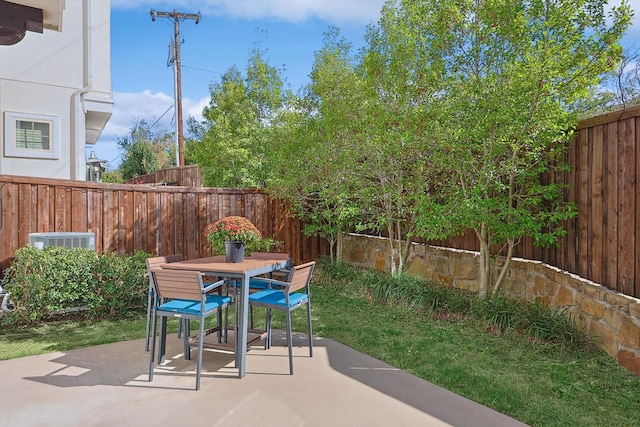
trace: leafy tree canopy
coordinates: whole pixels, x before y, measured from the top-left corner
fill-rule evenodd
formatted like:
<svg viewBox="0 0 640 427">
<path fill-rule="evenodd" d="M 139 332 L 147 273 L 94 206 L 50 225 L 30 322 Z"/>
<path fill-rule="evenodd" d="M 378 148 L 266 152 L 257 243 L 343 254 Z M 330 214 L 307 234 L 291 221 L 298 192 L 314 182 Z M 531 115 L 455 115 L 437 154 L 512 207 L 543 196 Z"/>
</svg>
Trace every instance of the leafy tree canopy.
<svg viewBox="0 0 640 427">
<path fill-rule="evenodd" d="M 391 82 L 405 94 L 406 106 L 419 106 L 430 123 L 431 140 L 424 139 L 424 152 L 430 153 L 431 166 L 450 178 L 434 198 L 426 198 L 420 219 L 421 233 L 426 237 L 442 237 L 466 228 L 475 230 L 481 246 L 481 292 L 487 292 L 490 280 L 494 279 L 493 291 L 499 288 L 503 275 L 493 277 L 496 249 L 507 247 L 505 273 L 515 246 L 523 236 L 532 236 L 539 244 L 552 244 L 562 232 L 562 221 L 575 214 L 571 207 L 562 203 L 562 189 L 555 183 L 543 183 L 540 178 L 543 173 L 549 176 L 563 167 L 563 155 L 577 120 L 576 107 L 591 95 L 591 90 L 620 57 L 619 39 L 629 24 L 630 10 L 624 2 L 607 17 L 602 0 L 549 1 L 545 0 L 523 1 L 518 0 L 435 2 L 404 0 L 386 4 L 374 39 L 378 61 L 388 67 Z"/>
<path fill-rule="evenodd" d="M 191 119 L 189 126 L 191 136 L 186 142 L 187 159 L 191 162 L 197 163 L 201 168 L 205 185 L 217 187 L 263 187 L 270 174 L 269 158 L 273 141 L 270 135 L 278 124 L 279 116 L 287 99 L 290 95 L 284 88 L 284 81 L 279 70 L 269 65 L 264 57 L 264 52 L 255 48 L 248 63 L 245 77 L 236 67 L 232 67 L 224 73 L 219 81 L 210 86 L 211 101 L 203 112 L 204 119 L 200 124 Z"/>
<path fill-rule="evenodd" d="M 122 154 L 122 162 L 119 169 L 123 180 L 127 180 L 137 176 L 152 173 L 161 169 L 175 166 L 175 145 L 173 141 L 173 134 L 164 130 L 155 130 L 144 118 L 136 121 L 132 127 L 128 136 L 121 137 L 116 141 Z"/>
</svg>

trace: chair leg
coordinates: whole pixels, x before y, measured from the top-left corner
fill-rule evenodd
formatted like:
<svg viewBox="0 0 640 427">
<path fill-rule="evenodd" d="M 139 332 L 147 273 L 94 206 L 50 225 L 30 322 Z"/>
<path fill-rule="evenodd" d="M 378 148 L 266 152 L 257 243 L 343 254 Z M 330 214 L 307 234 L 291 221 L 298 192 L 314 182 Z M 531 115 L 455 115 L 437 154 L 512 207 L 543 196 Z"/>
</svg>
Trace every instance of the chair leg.
<svg viewBox="0 0 640 427">
<path fill-rule="evenodd" d="M 222 343 L 222 328 L 224 327 L 226 331 L 226 325 L 223 324 L 222 319 L 222 312 L 220 309 L 217 314 L 217 321 L 218 331 L 217 333 L 218 343 Z"/>
<path fill-rule="evenodd" d="M 308 301 L 307 304 L 307 312 L 308 332 L 309 352 L 309 356 L 313 358 L 313 341 L 312 328 L 311 307 L 310 301 Z"/>
<path fill-rule="evenodd" d="M 225 343 L 228 342 L 228 334 L 227 327 L 229 323 L 229 306 L 226 306 L 224 310 L 225 313 L 224 314 L 225 319 L 224 320 L 224 341 Z"/>
<path fill-rule="evenodd" d="M 165 358 L 166 350 L 166 342 L 167 320 L 167 316 L 161 316 L 160 323 L 160 331 L 161 339 L 160 344 L 158 347 L 157 363 L 163 363 Z"/>
<path fill-rule="evenodd" d="M 152 332 L 150 337 L 151 343 L 151 348 L 149 352 L 150 354 L 148 380 L 150 383 L 153 379 L 154 365 L 154 359 L 156 340 L 157 317 L 154 310 L 153 317 Z"/>
<path fill-rule="evenodd" d="M 145 351 L 149 351 L 150 330 L 151 324 L 151 319 L 153 300 L 153 294 L 154 296 L 153 290 L 150 289 L 148 293 L 148 304 L 147 311 L 146 328 L 145 347 Z"/>
<path fill-rule="evenodd" d="M 265 349 L 270 349 L 271 347 L 272 342 L 271 329 L 271 325 L 272 315 L 271 308 L 267 308 L 266 310 L 265 317 L 265 324 L 266 334 Z"/>
<path fill-rule="evenodd" d="M 292 346 L 292 342 L 291 319 L 291 312 L 290 310 L 286 310 L 286 329 L 288 346 L 289 358 L 289 362 L 290 374 L 293 375 L 293 363 Z"/>
<path fill-rule="evenodd" d="M 240 312 L 240 295 L 241 289 L 239 290 L 238 282 L 236 280 L 234 283 L 233 289 L 234 313 L 234 323 L 233 327 L 234 331 L 234 340 L 238 348 L 234 348 L 236 352 L 239 351 L 239 347 L 238 338 L 239 334 Z"/>
<path fill-rule="evenodd" d="M 191 333 L 190 324 L 190 320 L 188 319 L 181 319 L 180 321 L 181 325 L 184 321 L 183 341 L 184 351 L 184 359 L 187 360 L 191 360 L 191 349 L 189 344 L 189 340 Z"/>
<path fill-rule="evenodd" d="M 203 351 L 204 341 L 204 318 L 200 320 L 200 328 L 198 350 L 197 362 L 196 385 L 196 390 L 200 390 L 200 380 L 202 364 Z"/>
<path fill-rule="evenodd" d="M 180 324 L 183 325 L 182 338 L 182 351 L 184 355 L 184 360 L 191 360 L 191 346 L 189 346 L 189 339 L 191 336 L 191 324 L 189 319 L 180 319 Z"/>
</svg>

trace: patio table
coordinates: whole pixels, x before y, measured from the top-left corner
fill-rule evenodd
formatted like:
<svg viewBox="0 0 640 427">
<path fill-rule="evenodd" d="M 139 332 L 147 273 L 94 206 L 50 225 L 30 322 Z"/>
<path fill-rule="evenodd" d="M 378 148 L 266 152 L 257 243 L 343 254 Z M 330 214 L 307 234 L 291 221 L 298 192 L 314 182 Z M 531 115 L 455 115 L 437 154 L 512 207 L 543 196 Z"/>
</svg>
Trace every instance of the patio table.
<svg viewBox="0 0 640 427">
<path fill-rule="evenodd" d="M 241 282 L 239 298 L 235 302 L 236 306 L 235 310 L 239 313 L 237 332 L 234 336 L 235 344 L 235 359 L 238 370 L 239 378 L 243 378 L 246 373 L 246 357 L 249 331 L 248 324 L 248 309 L 249 281 L 251 277 L 273 272 L 287 267 L 290 262 L 286 259 L 271 259 L 266 254 L 254 257 L 245 257 L 243 262 L 237 263 L 227 263 L 224 256 L 216 256 L 163 264 L 161 268 L 180 270 L 197 270 L 209 275 L 237 279 Z"/>
</svg>

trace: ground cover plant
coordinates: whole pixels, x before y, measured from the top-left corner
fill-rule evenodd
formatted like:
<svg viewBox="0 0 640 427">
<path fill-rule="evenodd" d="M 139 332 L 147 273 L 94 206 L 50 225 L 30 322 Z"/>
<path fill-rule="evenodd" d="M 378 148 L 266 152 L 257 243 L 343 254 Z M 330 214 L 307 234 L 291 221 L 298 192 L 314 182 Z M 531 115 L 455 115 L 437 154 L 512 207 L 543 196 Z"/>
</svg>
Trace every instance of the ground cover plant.
<svg viewBox="0 0 640 427">
<path fill-rule="evenodd" d="M 314 335 L 334 339 L 355 349 L 533 426 L 594 426 L 611 425 L 640 426 L 640 380 L 586 340 L 579 330 L 573 330 L 572 322 L 558 319 L 560 312 L 500 299 L 479 300 L 475 295 L 406 277 L 394 278 L 387 274 L 336 264 L 321 262 L 315 273 L 312 289 Z M 42 324 L 38 327 L 0 328 L 0 360 L 53 351 L 63 351 L 78 347 L 144 337 L 145 313 L 139 310 L 125 319 L 99 321 L 70 321 Z M 304 331 L 307 325 L 303 312 L 293 312 L 294 329 Z M 274 327 L 283 328 L 282 317 L 276 313 Z"/>
</svg>

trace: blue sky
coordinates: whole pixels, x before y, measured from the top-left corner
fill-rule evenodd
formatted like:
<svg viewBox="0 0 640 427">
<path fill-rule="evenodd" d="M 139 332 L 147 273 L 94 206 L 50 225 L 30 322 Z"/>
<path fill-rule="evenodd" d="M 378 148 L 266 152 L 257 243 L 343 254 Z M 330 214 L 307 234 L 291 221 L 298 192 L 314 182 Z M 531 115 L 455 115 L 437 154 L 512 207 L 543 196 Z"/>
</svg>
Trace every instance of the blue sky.
<svg viewBox="0 0 640 427">
<path fill-rule="evenodd" d="M 361 47 L 367 23 L 376 22 L 384 0 L 197 0 L 111 0 L 111 53 L 112 87 L 115 102 L 113 115 L 97 143 L 87 148 L 87 158 L 92 150 L 97 157 L 108 161 L 109 169 L 116 168 L 120 162 L 116 139 L 127 135 L 133 123 L 140 118 L 170 131 L 175 128 L 173 103 L 174 89 L 174 69 L 167 65 L 169 45 L 174 33 L 173 20 L 159 17 L 153 23 L 149 13 L 151 8 L 161 12 L 201 13 L 203 19 L 196 25 L 194 20 L 184 20 L 179 24 L 183 43 L 181 47 L 183 115 L 185 120 L 189 116 L 200 117 L 203 107 L 208 104 L 209 85 L 219 80 L 221 74 L 234 65 L 244 74 L 251 49 L 259 45 L 265 52 L 270 65 L 284 69 L 283 75 L 294 91 L 307 83 L 313 62 L 314 53 L 322 47 L 323 33 L 331 26 L 339 27 L 343 36 L 356 47 Z M 640 38 L 640 22 L 637 15 L 622 44 L 628 47 Z M 640 0 L 633 0 L 630 3 L 640 16 Z"/>
</svg>

